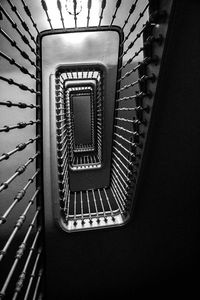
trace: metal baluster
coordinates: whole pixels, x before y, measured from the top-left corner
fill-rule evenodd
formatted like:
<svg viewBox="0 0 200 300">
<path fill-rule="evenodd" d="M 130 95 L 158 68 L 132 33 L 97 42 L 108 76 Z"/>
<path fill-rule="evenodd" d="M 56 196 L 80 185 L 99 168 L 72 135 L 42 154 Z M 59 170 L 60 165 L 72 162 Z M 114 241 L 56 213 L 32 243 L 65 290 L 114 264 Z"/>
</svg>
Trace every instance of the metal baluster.
<svg viewBox="0 0 200 300">
<path fill-rule="evenodd" d="M 7 106 L 8 108 L 13 107 L 21 108 L 22 109 L 28 108 L 33 109 L 40 109 L 40 106 L 38 105 L 28 104 L 21 102 L 15 103 L 11 101 L 7 100 L 9 101 L 0 101 L 0 105 Z"/>
<path fill-rule="evenodd" d="M 29 8 L 26 4 L 24 0 L 21 0 L 22 4 L 23 4 L 24 10 L 29 18 L 30 18 L 31 21 L 33 26 L 37 32 L 38 35 L 39 33 L 39 29 L 38 31 L 37 25 L 34 21 L 32 17 L 32 15 Z"/>
<path fill-rule="evenodd" d="M 39 288 L 39 287 L 43 273 L 44 270 L 42 269 L 40 269 L 38 275 L 38 277 L 35 288 L 34 293 L 32 300 L 36 300 L 37 295 Z"/>
<path fill-rule="evenodd" d="M 27 271 L 28 268 L 34 251 L 35 251 L 39 236 L 40 236 L 41 230 L 41 225 L 37 230 L 32 244 L 30 248 L 28 256 L 24 264 L 24 266 L 22 272 L 20 274 L 16 283 L 15 290 L 12 300 L 16 300 L 23 286 L 25 279 L 26 279 Z"/>
<path fill-rule="evenodd" d="M 124 160 L 126 160 L 129 164 L 129 159 L 128 161 L 127 157 L 126 157 L 121 153 L 122 152 L 118 150 L 117 147 L 113 146 L 113 149 L 114 147 L 115 151 L 117 151 L 117 152 L 120 156 L 124 158 Z"/>
<path fill-rule="evenodd" d="M 134 121 L 134 120 L 124 118 L 116 117 L 115 120 L 117 120 L 127 122 L 132 124 Z"/>
<path fill-rule="evenodd" d="M 128 170 L 127 171 L 127 167 L 115 152 L 113 152 L 113 154 L 118 161 L 121 165 L 121 167 L 122 165 L 124 169 L 129 173 L 131 172 Z M 130 164 L 131 164 L 130 160 L 129 163 Z M 116 161 L 116 160 L 115 159 L 115 161 Z"/>
<path fill-rule="evenodd" d="M 130 108 L 124 107 L 116 108 L 117 111 L 137 111 L 135 110 L 149 111 L 149 107 L 144 108 L 140 106 L 138 107 Z"/>
<path fill-rule="evenodd" d="M 98 190 L 98 193 L 99 197 L 103 212 L 104 218 L 104 220 L 107 224 L 107 216 L 106 215 L 104 206 L 103 201 L 101 196 L 101 192 L 99 188 Z"/>
<path fill-rule="evenodd" d="M 101 22 L 103 18 L 103 13 L 106 6 L 106 0 L 102 0 L 101 7 L 101 13 L 99 18 L 99 22 L 98 26 L 101 26 Z"/>
<path fill-rule="evenodd" d="M 58 169 L 59 188 L 59 193 L 61 198 L 64 197 L 63 200 L 63 202 L 65 197 L 66 199 L 66 194 L 68 194 L 68 160 L 66 157 L 65 160 L 64 159 L 63 164 L 58 167 L 59 171 Z"/>
<path fill-rule="evenodd" d="M 121 215 L 123 215 L 123 211 L 121 207 L 121 203 L 120 203 L 118 195 L 115 194 L 115 192 L 111 186 L 111 192 L 113 196 L 113 198 L 114 198 L 119 210 Z"/>
<path fill-rule="evenodd" d="M 94 78 L 95 73 L 95 69 L 93 69 L 91 77 L 91 79 Z"/>
<path fill-rule="evenodd" d="M 136 146 L 135 143 L 133 143 L 129 140 L 120 135 L 115 132 L 114 131 L 114 135 L 115 135 L 121 139 L 125 141 L 129 144 L 135 146 Z"/>
<path fill-rule="evenodd" d="M 63 200 L 64 204 L 63 206 L 63 210 L 65 213 L 67 209 L 68 199 L 69 191 L 67 195 L 68 196 L 64 195 Z"/>
<path fill-rule="evenodd" d="M 0 127 L 0 132 L 9 132 L 10 130 L 17 129 L 22 129 L 28 126 L 33 125 L 41 122 L 39 121 L 41 120 L 38 120 L 34 121 L 30 121 L 26 123 L 27 122 L 21 122 L 17 123 L 17 125 L 10 126 L 6 125 L 4 125 L 1 129 Z"/>
<path fill-rule="evenodd" d="M 129 19 L 135 10 L 138 0 L 136 0 L 132 5 L 129 11 L 129 13 L 127 19 L 125 21 L 123 27 L 122 25 L 122 30 L 124 30 L 124 29 L 127 24 L 129 20 Z"/>
<path fill-rule="evenodd" d="M 119 172 L 124 176 L 125 180 L 129 180 L 128 176 L 127 176 L 120 166 L 114 158 L 113 161 L 113 166 L 117 166 L 115 167 L 119 170 L 117 171 L 121 171 Z"/>
<path fill-rule="evenodd" d="M 111 187 L 115 192 L 119 198 L 119 200 L 122 210 L 124 210 L 125 204 L 125 197 L 124 192 L 121 191 L 119 184 L 120 181 L 115 180 L 115 177 L 117 180 L 117 177 L 113 176 L 111 182 Z"/>
<path fill-rule="evenodd" d="M 142 98 L 148 95 L 147 93 L 139 92 L 141 93 L 137 93 L 133 95 L 121 98 L 119 98 L 115 101 L 118 102 L 125 101 L 135 99 Z"/>
<path fill-rule="evenodd" d="M 116 17 L 117 12 L 121 4 L 121 0 L 117 0 L 116 5 L 115 11 L 112 17 L 112 20 L 110 25 L 111 27 Z"/>
<path fill-rule="evenodd" d="M 150 80 L 152 83 L 155 82 L 156 78 L 155 74 L 152 73 L 152 74 L 148 76 L 146 75 L 144 75 L 137 80 L 130 84 L 124 86 L 118 90 L 116 91 L 121 92 L 140 83 L 143 83 L 147 81 L 148 80 Z"/>
<path fill-rule="evenodd" d="M 64 175 L 62 185 L 63 183 L 64 189 L 64 194 L 65 192 L 64 197 L 65 199 L 68 195 L 69 191 L 69 182 L 68 177 L 69 179 L 68 169 L 68 165 L 67 163 L 64 171 L 65 172 Z"/>
<path fill-rule="evenodd" d="M 81 222 L 83 226 L 85 223 L 84 218 L 83 205 L 83 198 L 82 191 L 80 191 L 80 195 L 81 209 L 81 219 L 82 221 Z"/>
<path fill-rule="evenodd" d="M 12 10 L 15 14 L 19 20 L 23 28 L 29 35 L 31 39 L 35 44 L 36 46 L 37 44 L 35 39 L 31 33 L 27 24 L 23 19 L 19 13 L 16 6 L 14 5 L 13 4 L 11 0 L 7 0 Z"/>
<path fill-rule="evenodd" d="M 16 48 L 20 53 L 20 54 L 24 59 L 29 61 L 31 65 L 34 65 L 32 66 L 36 67 L 36 69 L 40 71 L 40 68 L 35 64 L 36 63 L 32 61 L 29 56 L 26 52 L 21 50 L 21 49 L 18 45 L 16 41 L 11 38 L 0 26 L 0 33 L 8 40 L 12 47 Z"/>
<path fill-rule="evenodd" d="M 117 90 L 117 92 L 122 92 L 127 89 L 136 85 L 139 84 L 139 79 L 130 84 L 124 86 Z"/>
<path fill-rule="evenodd" d="M 66 200 L 68 196 L 69 189 L 68 188 L 68 183 L 63 182 L 66 177 L 66 173 L 65 176 L 62 182 L 63 183 L 57 182 L 59 183 L 59 187 L 60 186 L 62 185 L 62 189 L 60 188 L 59 190 L 59 194 L 60 200 L 59 198 L 60 204 L 61 211 L 62 209 L 65 213 L 66 208 Z"/>
<path fill-rule="evenodd" d="M 31 89 L 25 85 L 23 84 L 21 84 L 15 81 L 11 78 L 6 78 L 2 76 L 0 76 L 0 80 L 4 81 L 11 85 L 14 85 L 18 87 L 22 90 L 31 92 L 32 93 L 38 94 L 40 92 L 37 92 L 33 89 Z"/>
<path fill-rule="evenodd" d="M 141 47 L 138 51 L 134 53 L 134 54 L 131 58 L 127 60 L 127 61 L 124 65 L 123 64 L 121 68 L 119 68 L 119 71 L 123 70 L 129 63 L 130 65 L 132 61 L 138 56 L 139 56 L 139 55 L 145 48 L 146 47 Z"/>
<path fill-rule="evenodd" d="M 66 78 L 64 79 L 69 79 L 69 76 L 67 72 L 65 73 L 64 74 Z"/>
<path fill-rule="evenodd" d="M 118 79 L 118 83 L 119 82 L 128 77 L 133 73 L 135 72 L 140 68 L 144 61 L 143 59 L 143 62 L 139 62 L 138 65 L 136 65 L 133 69 L 128 72 L 125 73 L 122 77 Z"/>
<path fill-rule="evenodd" d="M 61 140 L 57 143 L 57 146 L 58 150 L 62 150 L 61 151 L 66 147 L 67 143 L 67 135 L 63 135 L 65 136 L 61 138 L 63 139 L 59 139 Z"/>
<path fill-rule="evenodd" d="M 134 46 L 137 40 L 141 37 L 143 32 L 148 28 L 146 27 L 153 26 L 155 25 L 151 24 L 148 20 L 143 26 L 142 30 L 140 30 L 140 31 L 136 36 L 134 40 L 129 44 L 127 48 L 120 57 L 121 58 L 127 54 L 130 49 Z"/>
<path fill-rule="evenodd" d="M 89 223 L 92 224 L 93 223 L 91 215 L 90 202 L 89 204 L 90 200 L 89 197 L 88 190 L 86 190 L 86 195 L 88 207 L 89 217 Z"/>
<path fill-rule="evenodd" d="M 0 252 L 0 263 L 5 256 L 16 234 L 23 224 L 25 220 L 25 217 L 29 209 L 39 192 L 39 190 L 38 188 L 32 197 L 29 204 L 23 213 L 19 218 L 17 221 L 17 222 L 14 227 L 14 229 L 11 234 L 8 240 L 3 248 Z M 30 232 L 31 231 L 34 224 L 41 208 L 39 207 L 38 207 L 35 214 L 34 213 L 34 217 L 31 223 L 27 232 L 26 236 L 29 236 Z"/>
<path fill-rule="evenodd" d="M 74 192 L 74 202 L 73 200 L 74 208 L 74 223 L 73 223 L 75 227 L 77 225 L 76 216 L 76 195 L 77 197 L 76 192 Z"/>
<path fill-rule="evenodd" d="M 122 185 L 119 185 L 119 182 L 121 182 L 116 179 L 118 178 L 113 177 L 112 180 L 112 184 L 114 188 L 115 186 L 116 192 L 119 196 L 120 197 L 123 208 L 125 208 L 126 203 L 125 203 L 127 192 L 125 189 L 122 189 Z"/>
<path fill-rule="evenodd" d="M 114 127 L 119 129 L 130 134 L 134 136 L 140 136 L 138 135 L 143 136 L 143 133 L 138 134 L 140 133 L 133 131 L 131 131 L 121 126 L 115 125 L 114 126 Z"/>
<path fill-rule="evenodd" d="M 68 221 L 69 217 L 69 213 L 70 199 L 70 189 L 69 191 L 66 204 L 67 204 L 67 210 L 65 206 L 64 211 L 66 211 L 66 221 Z"/>
<path fill-rule="evenodd" d="M 128 188 L 128 186 L 127 182 L 122 176 L 116 166 L 116 165 L 113 164 L 111 172 L 112 172 L 112 175 L 116 177 L 120 183 L 121 184 L 123 183 L 126 188 Z"/>
<path fill-rule="evenodd" d="M 122 189 L 122 185 L 119 185 L 119 180 L 118 182 L 117 178 L 113 177 L 112 179 L 112 183 L 114 187 L 115 186 L 117 190 L 119 195 L 121 196 L 121 200 L 124 207 L 125 207 L 126 203 L 125 203 L 127 192 L 124 188 L 124 186 Z"/>
<path fill-rule="evenodd" d="M 62 5 L 60 0 L 57 0 L 57 6 L 60 14 L 60 18 L 62 23 L 63 29 L 65 29 L 64 20 L 62 12 Z"/>
<path fill-rule="evenodd" d="M 7 218 L 12 210 L 14 209 L 15 205 L 23 199 L 25 195 L 27 190 L 29 187 L 34 181 L 34 180 L 39 173 L 40 171 L 40 169 L 37 169 L 37 170 L 34 174 L 28 181 L 26 185 L 20 190 L 14 198 L 14 200 L 7 210 L 6 211 L 1 217 L 0 215 L 0 225 L 5 223 L 7 220 Z"/>
<path fill-rule="evenodd" d="M 120 169 L 120 166 L 114 162 L 112 168 L 112 172 L 113 174 L 112 179 L 115 178 L 117 179 L 118 183 L 117 185 L 120 185 L 121 187 L 124 191 L 125 194 L 126 192 L 125 188 L 128 188 L 128 185 L 130 182 L 129 176 L 128 176 L 124 173 L 122 169 Z"/>
<path fill-rule="evenodd" d="M 74 16 L 75 28 L 77 28 L 77 11 L 76 13 L 77 5 L 77 1 L 75 0 L 73 0 L 73 4 L 74 8 L 73 6 L 74 12 Z"/>
<path fill-rule="evenodd" d="M 37 252 L 37 255 L 35 261 L 30 277 L 27 289 L 26 288 L 26 293 L 24 297 L 24 300 L 27 300 L 28 299 L 31 288 L 35 275 L 36 271 L 39 261 L 39 259 L 41 255 L 43 249 L 41 248 L 43 247 L 40 247 Z"/>
<path fill-rule="evenodd" d="M 60 135 L 60 131 L 61 133 L 63 129 L 64 130 L 66 128 L 66 124 L 63 124 L 63 125 L 59 127 L 56 129 L 58 135 L 59 133 Z"/>
<path fill-rule="evenodd" d="M 19 64 L 12 58 L 11 58 L 1 51 L 0 52 L 0 56 L 4 58 L 6 60 L 12 65 L 14 65 L 24 74 L 26 74 L 30 76 L 31 78 L 36 80 L 38 81 L 40 80 L 36 78 L 35 75 L 29 72 L 28 69 L 27 69 Z"/>
<path fill-rule="evenodd" d="M 113 212 L 110 202 L 107 192 L 104 187 L 103 189 L 104 193 L 109 207 L 111 213 L 112 221 L 115 221 L 114 213 Z"/>
<path fill-rule="evenodd" d="M 131 150 L 129 150 L 120 143 L 115 139 L 113 139 L 113 142 L 117 144 L 119 146 L 125 151 L 129 154 L 132 155 L 134 154 L 129 151 Z"/>
<path fill-rule="evenodd" d="M 97 203 L 94 191 L 94 189 L 90 190 L 92 191 L 92 194 L 95 208 L 97 219 L 97 223 L 99 224 L 100 223 L 99 214 L 97 207 Z"/>
<path fill-rule="evenodd" d="M 130 76 L 132 73 L 137 71 L 139 67 L 140 68 L 142 66 L 146 66 L 151 63 L 154 63 L 156 65 L 158 62 L 159 58 L 155 55 L 152 57 L 145 57 L 142 62 L 139 62 L 137 66 L 136 66 L 131 70 L 123 75 L 122 77 L 118 79 L 118 83 L 119 82 Z"/>
<path fill-rule="evenodd" d="M 46 3 L 45 0 L 41 0 L 41 3 L 42 7 L 45 12 L 47 19 L 47 20 L 49 24 L 51 29 L 53 29 L 51 22 L 51 20 L 48 13 L 48 8 Z"/>
<path fill-rule="evenodd" d="M 111 190 L 112 193 L 116 202 L 117 202 L 118 207 L 120 211 L 120 214 L 123 215 L 124 213 L 124 206 L 122 202 L 121 196 L 119 195 L 118 190 L 117 190 L 115 185 L 112 183 Z"/>
<path fill-rule="evenodd" d="M 91 8 L 92 4 L 92 0 L 88 0 L 87 7 L 88 11 L 87 18 L 87 27 L 89 27 L 90 13 Z"/>
<path fill-rule="evenodd" d="M 139 16 L 135 23 L 132 25 L 130 30 L 128 34 L 124 39 L 122 43 L 123 45 L 129 38 L 129 37 L 131 34 L 136 28 L 139 22 L 142 18 L 143 17 L 145 12 L 149 6 L 149 3 L 148 3 L 143 10 L 139 15 Z"/>
<path fill-rule="evenodd" d="M 28 46 L 32 53 L 33 53 L 37 56 L 38 56 L 35 50 L 31 45 L 29 42 L 28 38 L 19 30 L 18 26 L 12 19 L 6 11 L 1 5 L 0 3 L 0 9 L 3 13 L 11 25 L 17 32 L 20 36 L 22 41 Z"/>
<path fill-rule="evenodd" d="M 37 152 L 33 157 L 29 158 L 27 162 L 23 165 L 17 168 L 17 169 L 13 175 L 8 179 L 4 182 L 0 184 L 0 192 L 1 192 L 5 189 L 7 189 L 9 185 L 16 177 L 21 175 L 26 169 L 29 164 L 33 162 L 40 153 L 41 152 Z"/>
<path fill-rule="evenodd" d="M 3 248 L 0 252 L 0 262 L 8 252 L 8 259 L 10 262 L 10 267 L 8 264 L 7 275 L 2 282 L 2 288 L 0 292 L 0 298 L 6 298 L 8 290 L 14 294 L 13 299 L 18 298 L 18 289 L 22 288 L 24 273 L 21 277 L 16 286 L 13 286 L 16 282 L 18 274 L 17 272 L 22 270 L 23 264 L 27 262 L 25 255 L 29 256 L 30 252 L 32 252 L 34 247 L 38 247 L 42 241 L 42 236 L 39 240 L 39 233 L 43 227 L 38 227 L 42 221 L 42 214 L 40 217 L 40 209 L 41 211 L 39 192 L 41 188 L 39 183 L 40 179 L 40 164 L 38 160 L 35 172 L 35 160 L 39 157 L 40 153 L 38 150 L 32 157 L 28 158 L 24 165 L 20 166 L 11 177 L 1 184 L 0 188 L 0 192 L 8 188 L 11 183 L 27 170 L 26 174 L 21 178 L 19 184 L 24 181 L 20 191 L 15 195 L 14 199 L 11 198 L 7 207 L 0 218 L 0 225 L 10 220 L 8 218 L 17 206 L 18 202 L 21 202 L 20 206 L 24 206 L 23 211 L 16 220 L 15 225 L 8 237 Z M 22 59 L 16 60 L 6 52 L 0 51 L 0 57 L 3 58 L 5 65 L 9 63 L 14 66 L 12 70 L 19 69 L 18 73 L 22 72 L 30 82 L 26 86 L 22 80 L 22 84 L 12 79 L 1 76 L 0 80 L 12 85 L 11 87 L 5 86 L 8 90 L 19 92 L 14 86 L 21 89 L 23 91 L 27 91 L 33 94 L 40 95 L 31 85 L 30 78 L 35 80 L 38 92 L 39 82 L 39 55 L 32 46 L 32 40 L 37 47 L 35 38 L 30 30 L 33 24 L 37 32 L 39 33 L 37 26 L 33 19 L 29 9 L 23 0 L 20 1 L 24 6 L 25 13 L 21 7 L 22 14 L 18 12 L 18 7 L 14 5 L 12 0 L 8 0 L 8 4 L 21 23 L 19 25 L 14 22 L 4 9 L 4 15 L 2 6 L 0 6 L 0 18 L 5 16 L 5 21 L 0 28 L 0 32 L 6 45 L 10 46 L 10 51 L 17 49 L 22 57 L 29 62 L 23 63 Z M 0 105 L 10 108 L 10 107 L 36 109 L 37 116 L 35 120 L 26 121 L 25 119 L 20 122 L 6 125 L 0 128 L 0 132 L 10 132 L 15 129 L 22 129 L 32 125 L 39 125 L 40 121 L 39 113 L 40 105 L 37 100 L 37 104 L 29 104 L 22 102 L 9 101 L 2 99 Z M 26 140 L 26 142 L 17 145 L 15 149 L 9 150 L 8 153 L 3 153 L 0 157 L 0 161 L 9 158 L 17 152 L 24 150 L 30 144 L 36 141 L 40 146 L 38 130 L 39 126 L 37 126 L 37 138 Z M 29 49 L 26 53 L 26 46 L 21 42 L 19 42 L 20 47 L 3 29 L 6 25 L 13 27 L 13 32 L 18 35 L 17 41 L 21 39 L 31 50 L 35 54 L 38 66 L 36 64 L 29 55 Z M 27 226 L 24 239 L 14 255 L 12 255 L 12 249 L 18 236 L 23 230 L 22 226 Z M 39 279 L 34 280 L 34 289 L 30 288 L 30 293 L 33 299 L 38 297 L 40 286 Z M 27 251 L 26 248 L 31 241 L 31 237 L 35 227 L 38 233 L 35 237 L 35 242 L 32 246 L 31 251 Z M 30 179 L 27 178 L 28 166 L 33 168 L 34 173 Z M 25 195 L 29 189 L 33 190 L 31 198 L 25 199 Z M 28 66 L 29 63 L 37 69 L 37 77 Z M 32 213 L 31 222 L 25 223 L 25 218 Z M 28 24 L 20 16 L 27 17 Z M 30 27 L 28 27 L 29 21 L 28 16 L 32 23 Z M 33 280 L 34 273 L 31 273 L 31 280 Z M 12 109 L 10 111 L 12 114 L 16 112 Z M 24 29 L 28 34 L 23 34 Z M 26 101 L 31 100 L 30 96 Z M 24 97 L 28 93 L 23 93 Z M 12 284 L 13 292 L 10 288 Z M 35 188 L 35 179 L 37 180 Z M 28 201 L 20 201 L 23 199 Z M 37 204 L 35 209 L 34 204 Z M 25 150 L 22 155 L 26 153 Z M 25 281 L 25 287 L 27 282 Z"/>
<path fill-rule="evenodd" d="M 27 146 L 31 144 L 35 141 L 40 139 L 40 136 L 35 137 L 37 138 L 32 138 L 27 141 L 29 142 L 24 143 L 20 143 L 20 144 L 16 146 L 16 148 L 12 150 L 7 153 L 3 153 L 0 157 L 0 162 L 4 160 L 6 160 L 10 158 L 10 156 L 11 156 L 17 152 L 20 151 L 24 150 Z"/>
<path fill-rule="evenodd" d="M 6 291 L 16 268 L 19 261 L 22 257 L 27 246 L 27 242 L 30 237 L 30 233 L 33 227 L 40 209 L 41 208 L 38 208 L 30 225 L 29 224 L 29 229 L 26 234 L 25 237 L 20 245 L 17 250 L 15 258 L 14 263 L 13 263 L 5 282 L 0 292 L 0 298 L 4 297 L 6 295 Z M 21 223 L 22 224 L 24 219 L 27 212 L 27 208 L 25 211 L 20 217 L 16 225 L 14 226 L 18 226 L 17 228 L 21 227 Z M 8 248 L 5 248 L 4 246 L 4 248 L 2 251 L 6 252 Z"/>
</svg>

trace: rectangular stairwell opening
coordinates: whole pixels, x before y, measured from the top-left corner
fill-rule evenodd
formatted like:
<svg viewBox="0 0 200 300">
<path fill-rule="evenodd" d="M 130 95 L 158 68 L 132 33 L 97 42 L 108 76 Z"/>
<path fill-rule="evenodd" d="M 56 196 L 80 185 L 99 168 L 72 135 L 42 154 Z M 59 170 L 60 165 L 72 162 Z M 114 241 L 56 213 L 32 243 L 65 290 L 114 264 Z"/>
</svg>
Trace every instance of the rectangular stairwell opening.
<svg viewBox="0 0 200 300">
<path fill-rule="evenodd" d="M 43 111 L 50 111 L 51 153 L 51 165 L 52 191 L 54 207 L 54 215 L 57 221 L 65 231 L 72 231 L 92 229 L 123 224 L 125 217 L 110 188 L 110 178 L 112 162 L 112 150 L 113 128 L 115 112 L 116 85 L 119 74 L 118 70 L 121 59 L 119 59 L 123 49 L 120 45 L 123 37 L 122 31 L 116 25 L 111 27 L 93 28 L 81 30 L 46 32 L 41 36 L 42 74 L 43 88 L 42 92 L 43 100 Z M 59 49 L 59 57 L 55 59 L 55 50 L 53 46 L 63 48 L 63 54 Z M 48 120 L 44 113 L 44 132 L 49 130 L 45 126 Z M 82 103 L 87 98 L 87 112 L 85 106 L 81 107 Z M 74 35 L 81 39 L 79 44 Z M 88 53 L 88 43 L 92 52 Z M 105 46 L 99 48 L 100 43 Z"/>
</svg>

